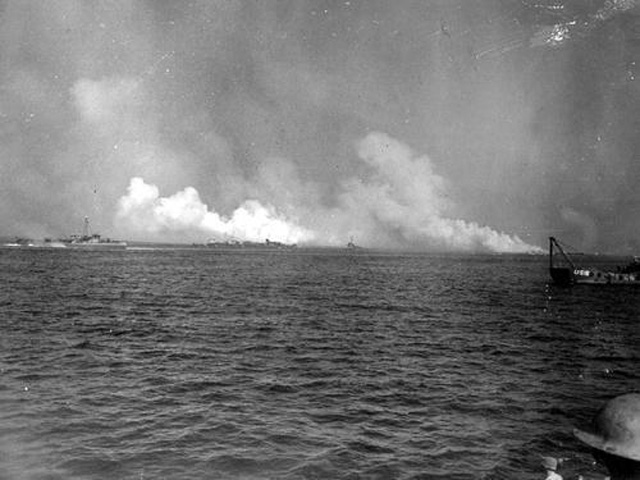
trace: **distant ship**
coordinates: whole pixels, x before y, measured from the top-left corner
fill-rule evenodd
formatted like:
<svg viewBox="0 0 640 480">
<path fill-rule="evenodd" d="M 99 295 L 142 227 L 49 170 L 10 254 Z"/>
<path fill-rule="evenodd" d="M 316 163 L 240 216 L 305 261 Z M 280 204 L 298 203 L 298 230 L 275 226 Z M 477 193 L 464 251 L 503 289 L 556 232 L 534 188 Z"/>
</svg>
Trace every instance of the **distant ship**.
<svg viewBox="0 0 640 480">
<path fill-rule="evenodd" d="M 61 244 L 67 248 L 97 250 L 119 250 L 126 249 L 127 243 L 123 241 L 118 241 L 107 238 L 102 238 L 100 234 L 91 233 L 90 223 L 88 217 L 84 217 L 84 224 L 82 234 L 76 234 L 72 235 L 68 238 L 61 239 L 53 242 L 49 240 L 45 239 L 45 243 L 49 242 L 53 244 Z"/>
<path fill-rule="evenodd" d="M 297 244 L 289 244 L 273 241 L 266 239 L 265 242 L 242 241 L 236 240 L 228 240 L 224 241 L 213 239 L 207 240 L 206 246 L 210 248 L 229 249 L 258 249 L 281 250 L 297 249 Z"/>
<path fill-rule="evenodd" d="M 82 234 L 75 234 L 67 238 L 57 239 L 45 238 L 40 240 L 36 240 L 28 238 L 17 238 L 12 242 L 2 244 L 2 247 L 25 248 L 67 248 L 87 250 L 122 250 L 127 248 L 127 243 L 123 241 L 118 241 L 107 238 L 103 238 L 98 234 L 92 234 L 90 230 L 90 225 L 88 217 L 85 217 L 83 230 Z"/>
<path fill-rule="evenodd" d="M 357 245 L 356 245 L 353 239 L 353 237 L 351 237 L 349 242 L 347 243 L 346 248 L 350 250 L 359 250 L 363 248 Z"/>
</svg>

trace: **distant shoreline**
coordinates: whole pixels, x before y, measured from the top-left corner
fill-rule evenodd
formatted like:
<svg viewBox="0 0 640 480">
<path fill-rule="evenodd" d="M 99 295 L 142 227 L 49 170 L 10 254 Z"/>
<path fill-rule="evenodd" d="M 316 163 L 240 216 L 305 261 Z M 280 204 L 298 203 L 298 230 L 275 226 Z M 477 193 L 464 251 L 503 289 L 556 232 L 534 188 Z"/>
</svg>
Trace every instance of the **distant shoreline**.
<svg viewBox="0 0 640 480">
<path fill-rule="evenodd" d="M 332 253 L 347 254 L 353 256 L 378 255 L 427 255 L 451 257 L 458 256 L 523 257 L 538 257 L 543 254 L 534 252 L 528 253 L 494 252 L 482 251 L 477 252 L 463 251 L 445 251 L 418 249 L 411 249 L 375 248 L 361 247 L 353 248 L 346 245 L 342 246 L 314 245 L 287 245 L 273 246 L 264 244 L 248 242 L 244 245 L 224 244 L 209 245 L 204 243 L 131 241 L 126 239 L 126 248 L 110 251 L 146 251 L 169 250 L 198 251 L 215 253 L 244 254 L 268 253 L 279 254 L 299 254 Z M 84 250 L 70 247 L 47 245 L 42 240 L 32 246 L 24 245 L 10 245 L 15 242 L 16 237 L 0 237 L 0 249 L 7 250 Z M 90 249 L 85 250 L 99 251 L 109 251 L 109 249 Z"/>
</svg>

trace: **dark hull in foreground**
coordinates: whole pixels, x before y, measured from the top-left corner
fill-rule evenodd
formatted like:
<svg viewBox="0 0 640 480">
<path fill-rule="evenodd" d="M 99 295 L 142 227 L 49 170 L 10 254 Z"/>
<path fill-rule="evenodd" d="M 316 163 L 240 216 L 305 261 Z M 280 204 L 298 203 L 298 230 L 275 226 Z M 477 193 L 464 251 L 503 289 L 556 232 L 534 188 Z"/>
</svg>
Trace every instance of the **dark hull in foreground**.
<svg viewBox="0 0 640 480">
<path fill-rule="evenodd" d="M 579 284 L 592 285 L 640 285 L 640 264 L 637 260 L 623 267 L 617 267 L 615 271 L 600 269 L 596 267 L 586 267 L 578 265 L 573 260 L 565 251 L 558 241 L 553 237 L 549 237 L 549 272 L 552 279 L 555 284 L 566 286 Z M 555 260 L 558 255 L 562 258 L 562 264 L 559 265 Z"/>
</svg>

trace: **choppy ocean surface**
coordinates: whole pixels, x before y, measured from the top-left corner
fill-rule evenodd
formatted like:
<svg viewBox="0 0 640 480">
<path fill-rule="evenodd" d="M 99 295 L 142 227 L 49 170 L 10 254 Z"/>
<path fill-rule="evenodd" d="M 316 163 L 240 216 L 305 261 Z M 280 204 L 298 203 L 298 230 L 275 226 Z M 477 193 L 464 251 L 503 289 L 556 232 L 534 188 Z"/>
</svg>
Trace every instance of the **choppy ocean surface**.
<svg viewBox="0 0 640 480">
<path fill-rule="evenodd" d="M 549 287 L 545 256 L 472 256 L 388 254 L 344 251 L 226 252 L 203 249 L 97 252 L 27 249 L 1 249 L 0 262 L 0 479 L 543 479 L 540 455 L 565 457 L 564 476 L 603 472 L 572 436 L 572 427 L 586 422 L 606 398 L 640 388 L 640 287 Z"/>
</svg>

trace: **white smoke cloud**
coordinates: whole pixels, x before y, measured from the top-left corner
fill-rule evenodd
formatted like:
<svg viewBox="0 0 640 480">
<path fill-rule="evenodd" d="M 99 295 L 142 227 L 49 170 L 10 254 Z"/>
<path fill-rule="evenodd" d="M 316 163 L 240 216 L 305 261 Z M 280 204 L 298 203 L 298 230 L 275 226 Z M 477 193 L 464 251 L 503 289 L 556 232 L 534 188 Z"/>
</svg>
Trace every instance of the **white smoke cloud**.
<svg viewBox="0 0 640 480">
<path fill-rule="evenodd" d="M 385 134 L 376 132 L 370 134 L 357 145 L 357 155 L 368 171 L 360 178 L 353 177 L 342 183 L 342 188 L 334 208 L 320 207 L 314 194 L 314 184 L 304 184 L 298 177 L 292 164 L 280 161 L 265 167 L 256 181 L 256 192 L 263 192 L 258 198 L 267 198 L 277 202 L 277 208 L 254 200 L 246 200 L 228 217 L 222 216 L 202 202 L 198 193 L 192 186 L 167 197 L 161 197 L 158 187 L 147 183 L 140 177 L 131 179 L 127 194 L 119 200 L 117 218 L 119 223 L 130 231 L 160 236 L 172 233 L 249 241 L 266 241 L 342 246 L 352 237 L 357 243 L 368 247 L 450 251 L 528 253 L 542 251 L 537 247 L 526 243 L 518 237 L 448 215 L 456 207 L 449 195 L 449 182 L 436 172 L 428 156 L 416 156 L 409 147 Z M 290 172 L 277 185 L 276 191 L 288 191 L 290 195 L 273 195 L 274 174 L 280 179 L 283 172 Z M 293 219 L 304 218 L 302 225 Z"/>
<path fill-rule="evenodd" d="M 117 220 L 126 228 L 135 232 L 153 234 L 171 232 L 177 232 L 187 234 L 203 234 L 221 240 L 234 240 L 262 242 L 268 240 L 290 244 L 312 240 L 312 233 L 293 222 L 284 218 L 272 206 L 265 206 L 255 200 L 247 200 L 227 218 L 209 209 L 201 200 L 197 191 L 191 186 L 168 197 L 161 197 L 157 186 L 145 183 L 142 178 L 136 177 L 131 180 L 126 195 L 121 198 L 118 205 Z"/>
<path fill-rule="evenodd" d="M 413 248 L 464 251 L 481 251 L 517 253 L 542 251 L 537 247 L 528 244 L 516 236 L 496 231 L 487 226 L 481 226 L 476 223 L 447 217 L 446 213 L 454 207 L 453 201 L 448 197 L 448 181 L 436 173 L 428 157 L 416 157 L 409 147 L 383 133 L 373 132 L 358 144 L 358 155 L 371 169 L 371 176 L 363 181 L 351 180 L 345 183 L 345 191 L 342 196 L 342 216 L 355 221 L 357 228 L 351 232 L 371 243 L 383 246 L 395 246 L 400 245 Z"/>
</svg>

